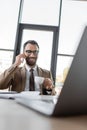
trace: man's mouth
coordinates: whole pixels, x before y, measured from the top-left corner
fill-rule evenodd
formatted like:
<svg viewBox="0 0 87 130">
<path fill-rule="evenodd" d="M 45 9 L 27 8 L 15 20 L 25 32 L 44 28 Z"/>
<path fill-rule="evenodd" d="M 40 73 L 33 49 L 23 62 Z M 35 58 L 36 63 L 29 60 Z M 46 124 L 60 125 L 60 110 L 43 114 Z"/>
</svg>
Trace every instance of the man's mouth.
<svg viewBox="0 0 87 130">
<path fill-rule="evenodd" d="M 35 60 L 35 58 L 29 58 L 29 60 Z"/>
</svg>

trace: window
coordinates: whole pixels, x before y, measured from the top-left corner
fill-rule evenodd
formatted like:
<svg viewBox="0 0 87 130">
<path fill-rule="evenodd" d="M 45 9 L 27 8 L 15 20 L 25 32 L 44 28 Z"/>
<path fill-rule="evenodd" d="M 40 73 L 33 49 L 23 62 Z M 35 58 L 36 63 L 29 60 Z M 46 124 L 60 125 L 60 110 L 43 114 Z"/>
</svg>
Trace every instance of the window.
<svg viewBox="0 0 87 130">
<path fill-rule="evenodd" d="M 58 84 L 61 85 L 60 83 L 64 83 L 65 79 L 65 76 L 63 77 L 63 74 L 66 73 L 65 75 L 66 75 L 67 75 L 68 71 L 74 56 L 77 48 L 84 29 L 87 24 L 87 14 L 86 16 L 87 8 L 87 1 L 82 1 L 66 0 L 62 0 L 61 17 L 59 36 L 58 55 L 57 53 L 57 63 L 56 80 L 56 84 L 58 87 Z"/>
<path fill-rule="evenodd" d="M 22 16 L 21 23 L 37 24 L 38 25 L 53 25 L 57 26 L 59 25 L 58 21 L 59 23 L 59 16 L 60 4 L 60 0 L 35 0 L 37 1 L 33 0 L 24 0 L 23 7 Z"/>
<path fill-rule="evenodd" d="M 57 50 L 57 43 L 59 27 L 59 23 L 60 7 L 60 1 L 62 0 L 48 0 L 44 1 L 36 0 L 38 1 L 30 0 L 23 0 L 21 6 L 21 13 L 19 23 L 19 27 L 17 32 L 16 45 L 14 59 L 16 55 L 20 53 L 20 50 L 22 53 L 22 45 L 23 45 L 25 41 L 30 40 L 36 40 L 38 43 L 40 47 L 40 52 L 38 60 L 38 65 L 41 67 L 52 71 L 53 78 L 55 81 L 56 69 L 56 60 L 57 54 L 56 56 Z"/>
<path fill-rule="evenodd" d="M 19 10 L 20 0 L 16 0 L 12 1 L 12 0 L 7 1 L 5 0 L 1 0 L 0 3 L 0 74 L 3 71 L 12 64 L 14 50 L 15 40 L 17 25 L 18 14 Z"/>
</svg>

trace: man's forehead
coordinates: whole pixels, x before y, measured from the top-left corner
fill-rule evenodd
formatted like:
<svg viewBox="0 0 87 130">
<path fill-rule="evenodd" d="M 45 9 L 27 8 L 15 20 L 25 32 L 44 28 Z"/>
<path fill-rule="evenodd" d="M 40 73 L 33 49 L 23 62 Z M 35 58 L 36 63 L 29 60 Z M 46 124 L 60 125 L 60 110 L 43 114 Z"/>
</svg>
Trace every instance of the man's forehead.
<svg viewBox="0 0 87 130">
<path fill-rule="evenodd" d="M 26 45 L 25 48 L 26 49 L 37 49 L 38 51 L 38 49 L 37 45 L 31 44 L 30 43 Z"/>
</svg>

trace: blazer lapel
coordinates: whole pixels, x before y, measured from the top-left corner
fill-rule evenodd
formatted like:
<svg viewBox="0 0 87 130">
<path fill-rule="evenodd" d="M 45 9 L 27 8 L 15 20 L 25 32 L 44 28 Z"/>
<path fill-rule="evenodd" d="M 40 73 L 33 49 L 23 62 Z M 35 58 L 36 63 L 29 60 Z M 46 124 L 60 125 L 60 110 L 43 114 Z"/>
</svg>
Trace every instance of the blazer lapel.
<svg viewBox="0 0 87 130">
<path fill-rule="evenodd" d="M 42 76 L 42 72 L 40 68 L 38 66 L 37 69 L 38 76 Z"/>
<path fill-rule="evenodd" d="M 25 65 L 21 70 L 21 75 L 22 81 L 21 85 L 23 86 L 21 86 L 23 91 L 25 88 L 26 75 L 26 72 Z"/>
</svg>

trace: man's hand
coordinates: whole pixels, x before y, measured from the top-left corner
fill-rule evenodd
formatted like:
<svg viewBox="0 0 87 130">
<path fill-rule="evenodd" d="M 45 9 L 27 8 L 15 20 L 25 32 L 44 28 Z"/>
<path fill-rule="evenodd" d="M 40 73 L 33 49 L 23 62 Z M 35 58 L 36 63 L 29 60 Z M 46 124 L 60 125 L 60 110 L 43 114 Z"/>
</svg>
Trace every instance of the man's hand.
<svg viewBox="0 0 87 130">
<path fill-rule="evenodd" d="M 49 78 L 45 78 L 43 82 L 43 84 L 44 88 L 48 90 L 52 90 L 53 86 L 53 83 L 51 79 Z"/>
<path fill-rule="evenodd" d="M 16 59 L 14 64 L 17 66 L 19 66 L 22 62 L 23 64 L 24 59 L 26 58 L 25 54 L 20 54 L 16 56 Z"/>
</svg>

